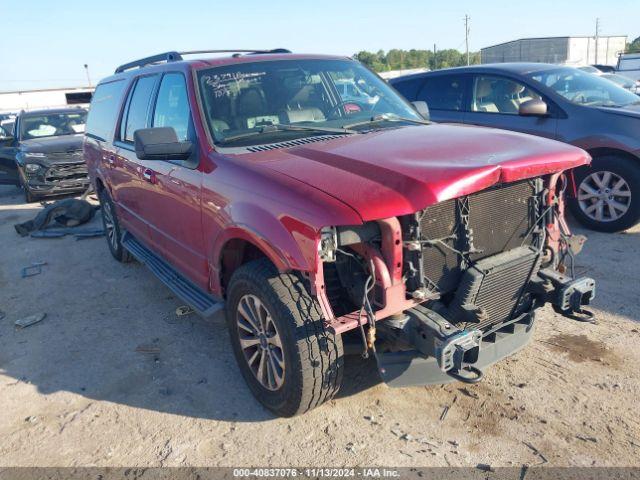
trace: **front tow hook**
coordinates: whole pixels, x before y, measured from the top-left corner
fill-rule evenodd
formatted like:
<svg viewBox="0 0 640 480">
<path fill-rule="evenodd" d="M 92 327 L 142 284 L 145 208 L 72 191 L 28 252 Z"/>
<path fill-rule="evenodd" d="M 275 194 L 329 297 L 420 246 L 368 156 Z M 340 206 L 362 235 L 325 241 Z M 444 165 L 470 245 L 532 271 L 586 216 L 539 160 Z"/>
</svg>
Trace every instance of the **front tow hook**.
<svg viewBox="0 0 640 480">
<path fill-rule="evenodd" d="M 471 365 L 463 367 L 459 370 L 450 370 L 446 372 L 449 376 L 461 382 L 469 384 L 474 384 L 478 383 L 483 379 L 484 373 L 479 369 Z M 461 374 L 462 370 L 468 372 L 472 375 Z"/>
</svg>

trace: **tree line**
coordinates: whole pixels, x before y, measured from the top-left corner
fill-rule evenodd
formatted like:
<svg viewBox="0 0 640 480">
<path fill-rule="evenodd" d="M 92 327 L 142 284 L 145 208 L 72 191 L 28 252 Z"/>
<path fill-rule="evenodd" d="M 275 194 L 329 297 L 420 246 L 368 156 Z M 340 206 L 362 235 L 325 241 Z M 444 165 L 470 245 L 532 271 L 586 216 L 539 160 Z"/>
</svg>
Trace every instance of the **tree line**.
<svg viewBox="0 0 640 480">
<path fill-rule="evenodd" d="M 640 37 L 637 37 L 637 38 L 627 45 L 627 53 L 640 53 Z"/>
<path fill-rule="evenodd" d="M 455 49 L 447 49 L 434 51 L 413 49 L 409 50 L 393 49 L 387 52 L 380 50 L 376 53 L 365 51 L 360 51 L 353 56 L 376 72 L 382 72 L 392 70 L 398 70 L 420 68 L 428 68 L 432 70 L 466 65 L 467 61 L 466 54 Z M 480 64 L 480 52 L 470 52 L 470 64 Z"/>
</svg>

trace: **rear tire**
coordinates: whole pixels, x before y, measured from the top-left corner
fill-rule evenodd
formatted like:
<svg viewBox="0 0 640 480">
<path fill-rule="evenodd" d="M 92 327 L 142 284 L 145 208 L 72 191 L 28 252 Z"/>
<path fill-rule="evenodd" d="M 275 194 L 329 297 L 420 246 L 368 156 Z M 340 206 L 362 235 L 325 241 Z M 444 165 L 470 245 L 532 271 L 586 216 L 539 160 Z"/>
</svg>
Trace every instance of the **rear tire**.
<svg viewBox="0 0 640 480">
<path fill-rule="evenodd" d="M 129 251 L 125 249 L 121 242 L 122 237 L 122 233 L 117 216 L 115 207 L 105 187 L 98 192 L 98 196 L 101 206 L 103 226 L 109 249 L 113 257 L 118 261 L 124 263 L 132 262 L 133 258 Z"/>
<path fill-rule="evenodd" d="M 590 166 L 577 168 L 574 172 L 577 194 L 577 198 L 568 198 L 568 205 L 575 218 L 585 227 L 602 232 L 617 232 L 625 230 L 637 224 L 640 219 L 640 164 L 628 158 L 612 155 L 608 155 L 595 158 Z"/>
<path fill-rule="evenodd" d="M 320 405 L 334 396 L 340 388 L 343 372 L 343 348 L 342 339 L 326 330 L 318 303 L 309 293 L 301 279 L 293 274 L 280 274 L 268 260 L 260 259 L 241 266 L 233 275 L 229 284 L 226 314 L 233 349 L 242 374 L 254 396 L 268 409 L 280 416 L 291 416 L 303 413 Z M 262 371 L 262 354 L 266 359 Z"/>
</svg>

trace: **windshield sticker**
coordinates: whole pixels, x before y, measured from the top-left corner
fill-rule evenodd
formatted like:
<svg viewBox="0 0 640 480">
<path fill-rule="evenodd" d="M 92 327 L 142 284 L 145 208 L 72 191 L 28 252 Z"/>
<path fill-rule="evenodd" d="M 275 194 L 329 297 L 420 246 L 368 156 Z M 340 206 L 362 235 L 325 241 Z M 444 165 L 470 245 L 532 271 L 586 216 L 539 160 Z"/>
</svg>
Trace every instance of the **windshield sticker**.
<svg viewBox="0 0 640 480">
<path fill-rule="evenodd" d="M 230 96 L 236 93 L 242 88 L 246 88 L 251 85 L 259 82 L 266 72 L 232 72 L 230 73 L 204 75 L 202 79 L 205 85 L 211 89 L 215 98 L 219 98 L 225 96 Z"/>
</svg>

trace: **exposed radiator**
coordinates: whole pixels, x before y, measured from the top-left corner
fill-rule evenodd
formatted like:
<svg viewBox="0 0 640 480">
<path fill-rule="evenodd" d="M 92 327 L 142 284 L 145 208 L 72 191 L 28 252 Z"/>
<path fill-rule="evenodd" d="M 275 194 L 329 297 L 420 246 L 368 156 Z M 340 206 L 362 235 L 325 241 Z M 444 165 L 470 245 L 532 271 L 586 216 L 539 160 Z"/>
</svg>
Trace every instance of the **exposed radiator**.
<svg viewBox="0 0 640 480">
<path fill-rule="evenodd" d="M 451 320 L 457 323 L 472 322 L 475 328 L 480 328 L 507 320 L 512 316 L 520 298 L 531 277 L 537 270 L 539 266 L 539 253 L 530 247 L 519 247 L 475 262 L 473 266 L 466 270 L 462 276 L 460 284 L 449 306 Z"/>
<path fill-rule="evenodd" d="M 454 250 L 465 251 L 465 228 L 463 224 L 462 214 L 467 213 L 468 222 L 467 229 L 473 235 L 473 245 L 478 253 L 468 253 L 468 259 L 473 262 L 524 245 L 530 245 L 533 240 L 533 235 L 526 236 L 536 218 L 535 205 L 535 179 L 500 185 L 462 198 L 445 201 L 427 208 L 420 214 L 418 227 L 422 241 L 432 242 L 424 245 L 421 253 L 422 259 L 422 271 L 426 285 L 435 288 L 443 294 L 455 290 L 463 272 L 461 265 L 461 255 Z M 461 212 L 461 202 L 465 202 L 468 211 Z"/>
</svg>

